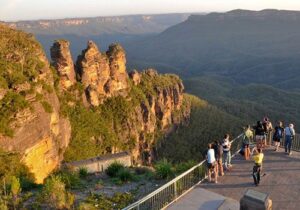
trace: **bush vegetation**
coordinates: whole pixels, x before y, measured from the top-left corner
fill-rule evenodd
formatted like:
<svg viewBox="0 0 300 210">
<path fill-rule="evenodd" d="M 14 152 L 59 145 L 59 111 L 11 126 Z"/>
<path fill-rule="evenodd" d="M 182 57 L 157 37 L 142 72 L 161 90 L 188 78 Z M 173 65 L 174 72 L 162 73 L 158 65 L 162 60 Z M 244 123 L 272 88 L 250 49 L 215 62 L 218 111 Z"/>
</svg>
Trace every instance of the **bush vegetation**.
<svg viewBox="0 0 300 210">
<path fill-rule="evenodd" d="M 106 174 L 111 177 L 117 177 L 118 173 L 126 167 L 122 164 L 118 162 L 113 162 L 115 163 L 110 164 L 106 170 Z"/>
<path fill-rule="evenodd" d="M 87 207 L 89 204 L 93 205 L 97 209 L 106 210 L 117 209 L 121 209 L 132 203 L 133 199 L 133 195 L 130 193 L 116 193 L 111 197 L 106 196 L 103 194 L 93 194 L 89 196 L 86 200 L 84 204 L 80 204 Z"/>
<path fill-rule="evenodd" d="M 158 157 L 166 159 L 173 163 L 187 162 L 192 160 L 198 162 L 203 160 L 205 151 L 207 147 L 207 144 L 217 140 L 222 140 L 223 136 L 227 133 L 231 134 L 231 139 L 242 132 L 242 126 L 247 124 L 236 117 L 235 117 L 224 112 L 202 100 L 192 95 L 185 94 L 184 97 L 185 103 L 189 103 L 191 107 L 191 113 L 188 126 L 180 126 L 176 132 L 172 133 L 164 139 L 161 139 L 161 145 L 157 149 Z"/>
<path fill-rule="evenodd" d="M 79 173 L 79 177 L 83 179 L 84 179 L 88 176 L 88 172 L 87 168 L 83 167 L 81 167 L 78 172 Z"/>
<path fill-rule="evenodd" d="M 72 194 L 65 189 L 65 185 L 59 176 L 50 176 L 52 177 L 48 178 L 43 186 L 42 190 L 39 196 L 40 201 L 50 207 L 56 209 L 69 209 L 73 206 L 75 198 L 73 194 Z"/>
<path fill-rule="evenodd" d="M 154 165 L 156 178 L 159 179 L 169 179 L 173 178 L 175 174 L 174 171 L 172 164 L 165 159 L 162 160 L 158 162 Z"/>
<path fill-rule="evenodd" d="M 0 101 L 0 133 L 6 136 L 13 137 L 13 131 L 10 127 L 10 124 L 13 119 L 14 114 L 28 107 L 29 105 L 25 99 L 26 91 L 16 92 L 14 89 L 20 85 L 27 83 L 31 88 L 36 84 L 40 73 L 45 66 L 44 62 L 40 58 L 41 53 L 42 53 L 40 44 L 35 40 L 33 36 L 10 28 L 0 24 L 0 31 L 1 35 L 0 44 L 0 89 L 1 89 L 7 92 Z"/>
</svg>

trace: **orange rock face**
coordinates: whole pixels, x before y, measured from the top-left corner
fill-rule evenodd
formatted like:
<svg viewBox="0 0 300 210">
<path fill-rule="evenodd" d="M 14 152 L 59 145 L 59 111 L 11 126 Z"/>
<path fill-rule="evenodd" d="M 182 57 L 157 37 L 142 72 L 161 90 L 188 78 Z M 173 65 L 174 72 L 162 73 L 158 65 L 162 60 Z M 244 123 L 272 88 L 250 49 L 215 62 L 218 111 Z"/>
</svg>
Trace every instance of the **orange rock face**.
<svg viewBox="0 0 300 210">
<path fill-rule="evenodd" d="M 76 80 L 74 66 L 73 62 L 69 48 L 69 42 L 64 40 L 56 40 L 51 48 L 51 58 L 53 62 L 53 64 L 58 73 L 60 77 L 60 86 L 65 90 L 69 89 L 71 86 L 75 84 Z"/>
<path fill-rule="evenodd" d="M 123 49 L 120 45 L 111 45 L 106 53 L 101 53 L 95 43 L 89 41 L 87 47 L 78 58 L 76 63 L 77 65 L 77 70 L 81 78 L 81 82 L 85 88 L 85 91 L 87 99 L 92 106 L 97 106 L 102 103 L 105 99 L 113 96 L 122 95 L 126 95 L 128 91 L 128 76 L 126 70 L 126 62 L 125 53 Z"/>
</svg>

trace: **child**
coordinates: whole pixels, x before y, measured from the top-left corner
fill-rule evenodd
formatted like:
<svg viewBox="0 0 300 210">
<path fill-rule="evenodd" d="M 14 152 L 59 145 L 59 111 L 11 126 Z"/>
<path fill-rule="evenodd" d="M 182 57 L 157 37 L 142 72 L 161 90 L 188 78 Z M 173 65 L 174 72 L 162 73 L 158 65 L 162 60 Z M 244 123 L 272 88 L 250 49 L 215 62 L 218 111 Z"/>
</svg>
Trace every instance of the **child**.
<svg viewBox="0 0 300 210">
<path fill-rule="evenodd" d="M 263 152 L 262 154 L 262 149 L 260 148 L 255 148 L 254 147 L 253 152 L 257 153 L 253 156 L 254 163 L 253 170 L 253 175 L 254 183 L 257 187 L 258 186 L 260 182 L 260 177 L 262 176 L 260 176 L 262 168 L 262 164 L 264 156 Z"/>
</svg>

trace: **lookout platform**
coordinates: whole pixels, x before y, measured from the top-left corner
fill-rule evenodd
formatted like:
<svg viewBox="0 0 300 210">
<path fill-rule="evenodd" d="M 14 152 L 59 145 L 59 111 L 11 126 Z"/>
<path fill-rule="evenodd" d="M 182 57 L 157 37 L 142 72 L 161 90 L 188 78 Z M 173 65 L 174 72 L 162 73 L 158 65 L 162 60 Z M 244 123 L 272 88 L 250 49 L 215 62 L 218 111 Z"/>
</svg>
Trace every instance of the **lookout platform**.
<svg viewBox="0 0 300 210">
<path fill-rule="evenodd" d="M 195 188 L 172 204 L 166 209 L 173 210 L 183 209 L 186 210 L 217 209 L 227 198 L 233 199 L 239 201 L 247 189 L 251 189 L 269 194 L 272 201 L 273 201 L 273 210 L 281 210 L 286 209 L 293 210 L 300 209 L 300 153 L 294 151 L 291 156 L 285 154 L 282 148 L 276 152 L 274 151 L 273 146 L 263 151 L 265 155 L 262 174 L 266 174 L 261 180 L 260 185 L 256 187 L 253 182 L 252 173 L 253 161 L 247 161 L 241 156 L 239 154 L 232 159 L 233 169 L 225 173 L 225 176 L 219 178 L 217 184 L 204 182 L 194 187 Z M 227 208 L 230 209 L 239 209 L 239 206 L 233 205 L 234 208 Z"/>
</svg>

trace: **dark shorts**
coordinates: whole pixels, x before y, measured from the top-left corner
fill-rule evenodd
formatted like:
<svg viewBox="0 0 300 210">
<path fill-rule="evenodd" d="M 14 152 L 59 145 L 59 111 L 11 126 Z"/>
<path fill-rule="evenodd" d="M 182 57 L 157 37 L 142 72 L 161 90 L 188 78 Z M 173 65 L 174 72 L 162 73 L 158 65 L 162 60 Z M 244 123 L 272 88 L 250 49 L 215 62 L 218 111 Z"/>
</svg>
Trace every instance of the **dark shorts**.
<svg viewBox="0 0 300 210">
<path fill-rule="evenodd" d="M 207 163 L 207 168 L 210 169 L 214 169 L 215 165 L 215 161 L 214 163 Z"/>
<path fill-rule="evenodd" d="M 281 138 L 273 138 L 273 141 L 277 142 L 281 142 Z"/>
</svg>

